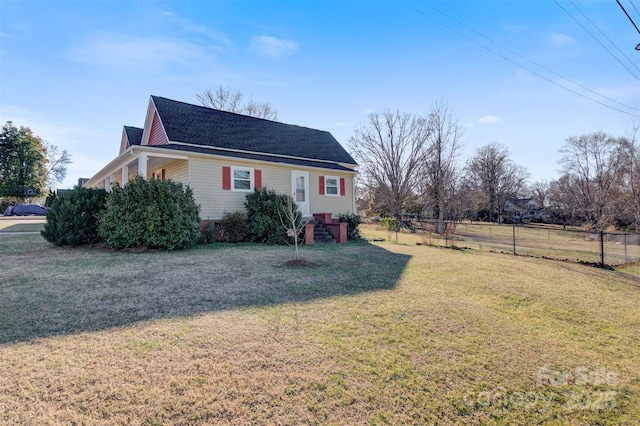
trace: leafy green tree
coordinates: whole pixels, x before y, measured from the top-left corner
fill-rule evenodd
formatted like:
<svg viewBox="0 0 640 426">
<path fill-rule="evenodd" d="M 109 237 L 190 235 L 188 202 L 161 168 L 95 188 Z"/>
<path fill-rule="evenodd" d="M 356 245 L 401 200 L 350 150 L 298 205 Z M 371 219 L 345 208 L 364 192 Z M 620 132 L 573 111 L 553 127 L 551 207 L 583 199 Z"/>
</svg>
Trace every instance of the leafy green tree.
<svg viewBox="0 0 640 426">
<path fill-rule="evenodd" d="M 7 196 L 24 197 L 26 188 L 34 188 L 38 195 L 46 189 L 47 175 L 47 161 L 46 151 L 42 139 L 34 135 L 30 129 L 26 127 L 17 128 L 10 120 L 3 125 L 0 135 L 0 196 Z"/>
</svg>

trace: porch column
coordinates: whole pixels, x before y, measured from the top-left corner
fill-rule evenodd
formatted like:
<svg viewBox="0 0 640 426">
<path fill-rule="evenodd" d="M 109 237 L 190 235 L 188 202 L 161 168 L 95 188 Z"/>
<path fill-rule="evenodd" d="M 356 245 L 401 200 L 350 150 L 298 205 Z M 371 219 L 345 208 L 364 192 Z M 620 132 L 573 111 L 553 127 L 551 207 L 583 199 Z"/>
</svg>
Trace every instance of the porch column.
<svg viewBox="0 0 640 426">
<path fill-rule="evenodd" d="M 143 177 L 145 180 L 147 177 L 147 165 L 148 155 L 146 154 L 140 154 L 138 157 L 138 175 Z"/>
<path fill-rule="evenodd" d="M 105 191 L 109 192 L 110 190 L 109 180 L 108 178 L 104 178 L 103 183 Z"/>
<path fill-rule="evenodd" d="M 112 172 L 109 177 L 110 182 L 109 189 L 110 191 L 113 186 L 113 185 L 116 181 L 114 172 L 113 174 Z"/>
<path fill-rule="evenodd" d="M 129 168 L 128 165 L 124 165 L 121 169 L 121 186 L 124 187 L 128 181 Z"/>
</svg>

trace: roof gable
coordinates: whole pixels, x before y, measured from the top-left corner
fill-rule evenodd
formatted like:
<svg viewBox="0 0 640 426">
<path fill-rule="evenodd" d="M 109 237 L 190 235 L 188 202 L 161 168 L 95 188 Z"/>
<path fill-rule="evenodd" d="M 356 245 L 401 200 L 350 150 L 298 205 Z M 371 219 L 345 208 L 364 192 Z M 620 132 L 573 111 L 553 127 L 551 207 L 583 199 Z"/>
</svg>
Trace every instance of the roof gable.
<svg viewBox="0 0 640 426">
<path fill-rule="evenodd" d="M 120 151 L 119 153 L 121 154 L 127 150 L 130 146 L 135 145 L 140 145 L 142 140 L 143 129 L 135 127 L 128 126 L 124 126 L 121 140 Z"/>
<path fill-rule="evenodd" d="M 184 143 L 206 147 L 246 152 L 254 152 L 280 156 L 303 158 L 356 165 L 355 161 L 329 132 L 252 117 L 185 103 L 155 96 L 150 97 L 170 143 Z"/>
</svg>

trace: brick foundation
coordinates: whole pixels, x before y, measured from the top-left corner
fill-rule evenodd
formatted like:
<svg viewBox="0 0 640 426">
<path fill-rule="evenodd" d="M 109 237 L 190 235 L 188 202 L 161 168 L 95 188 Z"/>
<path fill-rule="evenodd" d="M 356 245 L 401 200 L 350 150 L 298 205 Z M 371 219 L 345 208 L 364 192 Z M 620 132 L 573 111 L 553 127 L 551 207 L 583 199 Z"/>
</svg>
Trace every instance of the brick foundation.
<svg viewBox="0 0 640 426">
<path fill-rule="evenodd" d="M 314 237 L 314 224 L 307 224 L 305 225 L 305 229 L 304 244 L 307 245 L 313 245 L 315 244 Z"/>
<path fill-rule="evenodd" d="M 329 232 L 336 242 L 342 244 L 347 243 L 347 223 L 341 223 L 336 219 L 332 219 L 330 213 L 317 213 L 313 215 L 317 222 L 323 225 Z"/>
</svg>

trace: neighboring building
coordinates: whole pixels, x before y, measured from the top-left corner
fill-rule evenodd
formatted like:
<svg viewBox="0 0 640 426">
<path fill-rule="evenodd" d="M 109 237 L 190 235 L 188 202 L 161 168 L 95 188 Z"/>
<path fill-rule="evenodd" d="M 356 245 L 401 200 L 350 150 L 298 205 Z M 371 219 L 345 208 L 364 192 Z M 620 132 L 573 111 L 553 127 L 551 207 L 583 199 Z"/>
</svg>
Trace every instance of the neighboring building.
<svg viewBox="0 0 640 426">
<path fill-rule="evenodd" d="M 340 213 L 355 212 L 354 181 L 356 162 L 329 132 L 276 122 L 185 103 L 151 95 L 143 129 L 125 126 L 121 138 L 119 155 L 86 182 L 85 187 L 110 189 L 115 183 L 122 185 L 137 175 L 147 178 L 168 179 L 189 185 L 200 208 L 201 221 L 220 220 L 225 212 L 244 210 L 245 195 L 257 188 L 269 188 L 281 193 L 292 194 L 302 213 L 308 217 L 316 213 L 335 216 Z"/>
<path fill-rule="evenodd" d="M 528 222 L 534 220 L 547 220 L 548 218 L 543 207 L 538 202 L 531 198 L 522 198 L 518 199 L 506 200 L 504 211 L 512 215 L 515 222 Z"/>
</svg>

